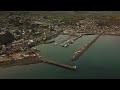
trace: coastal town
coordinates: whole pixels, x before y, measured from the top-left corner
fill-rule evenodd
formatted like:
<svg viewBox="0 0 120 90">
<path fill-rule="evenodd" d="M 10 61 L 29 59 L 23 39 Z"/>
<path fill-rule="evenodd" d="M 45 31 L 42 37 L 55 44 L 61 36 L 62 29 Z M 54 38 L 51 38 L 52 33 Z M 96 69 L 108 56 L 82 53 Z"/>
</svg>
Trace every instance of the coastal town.
<svg viewBox="0 0 120 90">
<path fill-rule="evenodd" d="M 116 19 L 115 17 L 109 16 L 99 16 L 101 17 L 93 16 L 89 16 L 85 17 L 75 16 L 68 17 L 64 16 L 59 17 L 55 17 L 47 15 L 41 16 L 29 16 L 23 13 L 19 12 L 10 12 L 8 16 L 2 17 L 1 15 L 0 20 L 0 66 L 10 66 L 9 64 L 13 65 L 22 64 L 29 64 L 45 62 L 49 63 L 56 64 L 55 62 L 45 61 L 43 59 L 41 55 L 39 54 L 40 50 L 37 50 L 34 46 L 40 45 L 41 44 L 45 44 L 54 43 L 54 45 L 59 45 L 62 47 L 67 47 L 72 44 L 78 39 L 85 35 L 99 35 L 97 36 L 104 35 L 113 35 L 120 36 L 120 19 Z M 53 39 L 60 35 L 68 35 L 68 38 L 65 39 L 61 41 L 57 42 Z M 88 47 L 86 46 L 80 48 L 81 51 L 77 52 L 76 51 L 76 55 L 71 59 L 76 59 L 75 57 L 79 58 L 80 55 L 76 56 L 78 54 L 77 53 L 80 53 L 84 51 Z M 72 67 L 60 64 L 60 65 L 57 66 L 62 66 L 67 67 L 73 69 L 77 68 L 76 67 Z M 92 44 L 94 41 L 94 40 L 90 43 L 88 44 Z M 91 45 L 86 44 L 89 46 Z M 96 36 L 95 40 L 97 38 Z M 84 48 L 83 51 L 82 48 Z"/>
</svg>

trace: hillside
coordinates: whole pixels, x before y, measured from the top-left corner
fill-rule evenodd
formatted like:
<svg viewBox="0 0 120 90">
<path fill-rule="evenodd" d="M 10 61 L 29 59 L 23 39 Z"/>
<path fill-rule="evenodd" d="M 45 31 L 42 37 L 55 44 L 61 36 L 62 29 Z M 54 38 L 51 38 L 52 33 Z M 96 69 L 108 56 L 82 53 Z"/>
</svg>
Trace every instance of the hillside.
<svg viewBox="0 0 120 90">
<path fill-rule="evenodd" d="M 119 16 L 120 15 L 120 11 L 23 11 L 26 12 L 27 15 L 48 15 L 52 16 L 50 15 L 54 16 L 58 15 L 56 16 L 67 16 L 70 15 L 68 16 L 74 15 L 78 15 L 76 16 L 81 15 L 86 15 L 84 16 L 89 15 L 113 15 L 117 16 L 115 15 Z M 14 12 L 12 11 L 0 11 L 0 16 L 6 16 L 7 15 L 11 12 Z M 23 12 L 22 10 L 21 12 Z"/>
</svg>

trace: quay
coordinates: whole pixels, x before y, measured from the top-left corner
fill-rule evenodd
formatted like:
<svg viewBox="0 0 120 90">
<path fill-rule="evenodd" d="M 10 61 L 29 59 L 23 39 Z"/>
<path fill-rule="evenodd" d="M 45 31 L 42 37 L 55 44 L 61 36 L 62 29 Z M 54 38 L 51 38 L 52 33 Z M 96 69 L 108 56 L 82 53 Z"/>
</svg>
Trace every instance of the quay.
<svg viewBox="0 0 120 90">
<path fill-rule="evenodd" d="M 71 37 L 70 39 L 66 41 L 61 44 L 59 44 L 63 47 L 67 47 L 71 44 L 75 42 L 73 41 L 75 41 L 84 35 L 80 35 L 76 37 Z"/>
<path fill-rule="evenodd" d="M 82 34 L 76 37 L 77 36 L 70 36 L 66 39 L 58 43 L 55 43 L 55 45 L 58 44 L 63 47 L 67 47 L 71 44 L 75 42 L 73 41 L 75 41 L 84 35 L 82 35 Z"/>
<path fill-rule="evenodd" d="M 76 54 L 72 57 L 72 61 L 77 60 L 89 47 L 101 36 L 104 32 L 100 34 L 93 39 L 90 43 L 84 45 L 80 48 L 81 49 L 74 53 Z"/>
<path fill-rule="evenodd" d="M 63 42 L 68 41 L 66 40 L 70 39 L 70 36 L 66 38 L 65 39 L 58 42 L 55 42 L 55 45 L 58 45 L 62 43 Z M 62 39 L 62 38 L 61 37 L 61 39 Z"/>
<path fill-rule="evenodd" d="M 79 35 L 73 34 L 66 33 L 62 33 L 62 35 L 68 35 L 72 36 L 79 37 Z"/>
<path fill-rule="evenodd" d="M 46 41 L 45 44 L 47 44 L 55 42 L 55 40 L 50 40 L 52 41 Z"/>
<path fill-rule="evenodd" d="M 83 35 L 95 35 L 95 33 L 86 33 Z"/>
</svg>

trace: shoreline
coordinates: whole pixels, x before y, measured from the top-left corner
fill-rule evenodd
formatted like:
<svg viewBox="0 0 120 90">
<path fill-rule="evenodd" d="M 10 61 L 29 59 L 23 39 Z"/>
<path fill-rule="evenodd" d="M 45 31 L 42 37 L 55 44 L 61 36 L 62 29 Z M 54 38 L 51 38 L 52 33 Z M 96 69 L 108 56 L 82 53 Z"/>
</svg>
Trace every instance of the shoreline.
<svg viewBox="0 0 120 90">
<path fill-rule="evenodd" d="M 41 61 L 39 57 L 28 57 L 30 58 L 26 58 L 17 60 L 10 60 L 4 61 L 0 61 L 0 68 L 5 68 L 14 66 L 18 66 L 27 65 L 34 64 L 43 63 L 42 59 Z"/>
</svg>

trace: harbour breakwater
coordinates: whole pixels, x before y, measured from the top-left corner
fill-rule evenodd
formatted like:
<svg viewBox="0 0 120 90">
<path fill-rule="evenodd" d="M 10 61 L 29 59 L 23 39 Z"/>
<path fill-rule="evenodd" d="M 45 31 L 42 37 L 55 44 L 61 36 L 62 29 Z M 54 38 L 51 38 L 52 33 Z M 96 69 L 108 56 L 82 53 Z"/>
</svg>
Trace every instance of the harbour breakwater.
<svg viewBox="0 0 120 90">
<path fill-rule="evenodd" d="M 75 53 L 72 58 L 71 60 L 73 61 L 78 59 L 90 46 L 103 34 L 105 33 L 103 32 L 101 33 L 97 36 L 90 42 L 89 43 L 84 45 L 76 52 Z"/>
<path fill-rule="evenodd" d="M 53 65 L 67 69 L 74 70 L 76 70 L 76 66 L 72 66 L 63 64 L 57 63 L 58 62 L 45 60 L 42 59 L 43 62 L 49 64 Z"/>
</svg>

